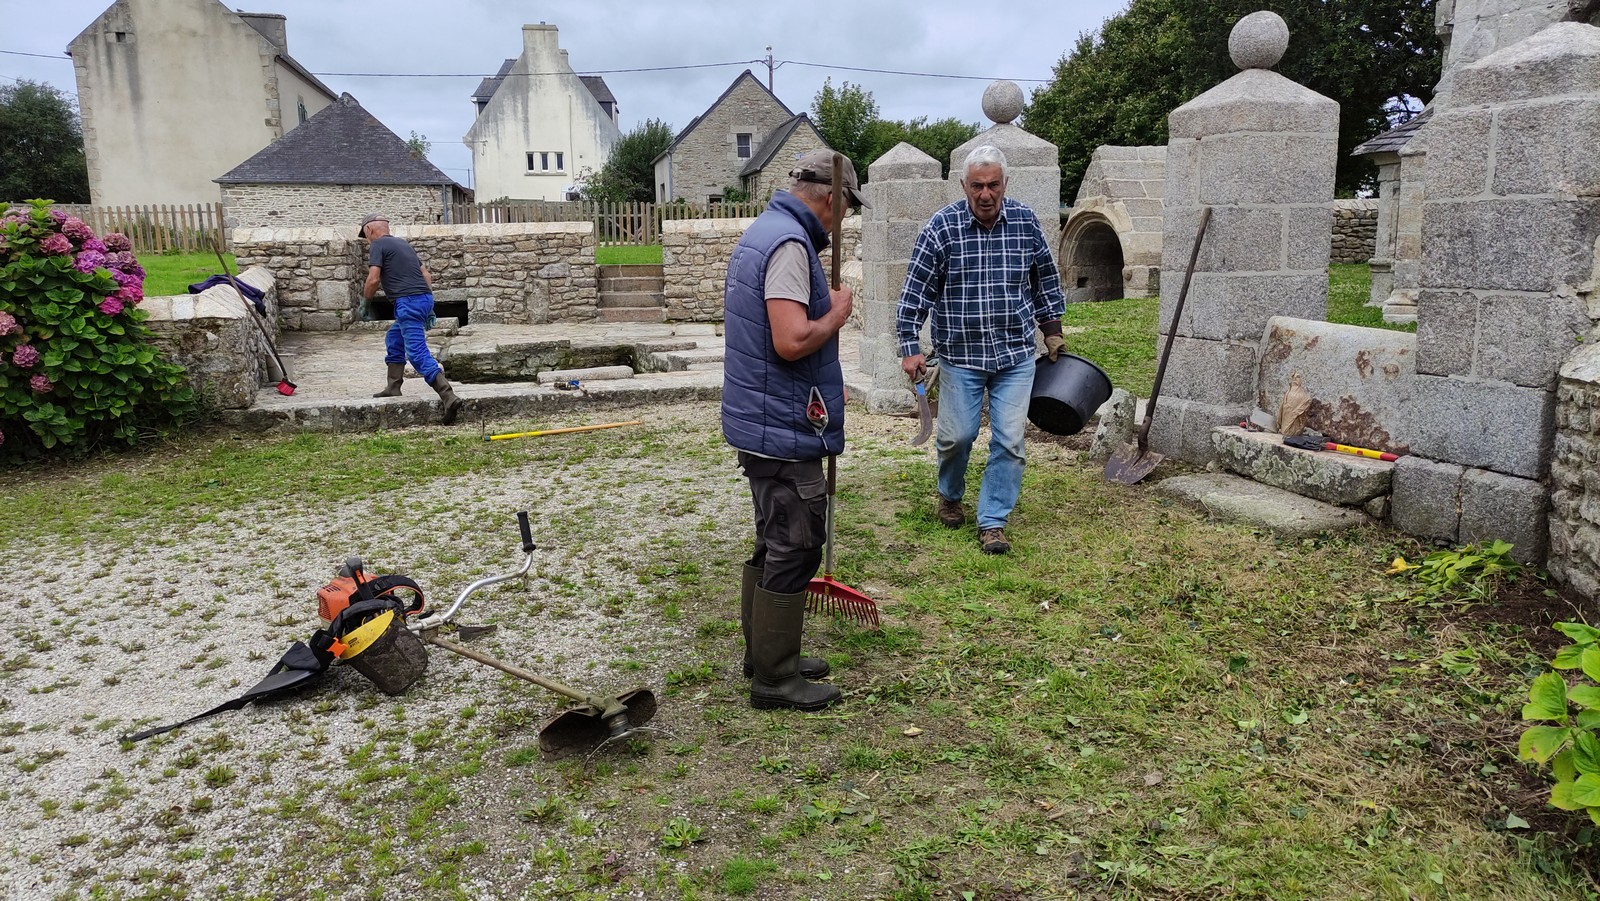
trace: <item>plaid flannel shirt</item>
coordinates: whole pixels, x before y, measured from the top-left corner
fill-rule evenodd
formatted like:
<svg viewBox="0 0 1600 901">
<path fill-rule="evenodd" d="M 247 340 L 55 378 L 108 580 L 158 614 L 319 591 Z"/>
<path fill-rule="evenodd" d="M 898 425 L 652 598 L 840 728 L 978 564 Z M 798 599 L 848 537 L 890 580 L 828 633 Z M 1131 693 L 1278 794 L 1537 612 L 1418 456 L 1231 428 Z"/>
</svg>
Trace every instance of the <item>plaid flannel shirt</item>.
<svg viewBox="0 0 1600 901">
<path fill-rule="evenodd" d="M 1035 331 L 1039 322 L 1062 318 L 1065 305 L 1058 271 L 1037 218 L 1026 205 L 1006 197 L 995 225 L 985 230 L 971 214 L 966 199 L 947 206 L 934 215 L 916 238 L 895 319 L 900 356 L 921 354 L 919 335 L 923 321 L 932 315 L 932 342 L 940 361 L 986 372 L 997 372 L 1031 360 L 1037 350 Z"/>
</svg>

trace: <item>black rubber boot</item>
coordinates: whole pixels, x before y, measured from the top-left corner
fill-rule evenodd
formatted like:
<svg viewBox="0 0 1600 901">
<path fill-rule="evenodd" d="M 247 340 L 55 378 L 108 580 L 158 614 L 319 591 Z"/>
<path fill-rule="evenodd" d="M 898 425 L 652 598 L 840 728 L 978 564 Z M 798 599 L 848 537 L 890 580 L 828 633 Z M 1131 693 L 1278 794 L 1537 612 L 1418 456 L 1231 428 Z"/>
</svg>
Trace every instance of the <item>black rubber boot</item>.
<svg viewBox="0 0 1600 901">
<path fill-rule="evenodd" d="M 743 567 L 743 574 L 741 590 L 741 623 L 745 644 L 745 652 L 743 664 L 743 676 L 748 679 L 754 675 L 754 669 L 750 658 L 751 636 L 751 612 L 754 591 L 758 585 L 762 573 L 761 569 L 746 563 Z M 830 671 L 830 666 L 825 659 L 801 656 L 798 667 L 800 674 L 807 679 L 815 680 L 826 677 Z"/>
<path fill-rule="evenodd" d="M 462 402 L 455 394 L 442 369 L 429 384 L 440 396 L 442 403 L 442 413 L 441 422 L 446 425 L 454 424 L 462 406 Z"/>
<path fill-rule="evenodd" d="M 758 710 L 786 708 L 807 711 L 820 710 L 840 700 L 840 689 L 828 684 L 808 681 L 799 673 L 798 664 L 806 601 L 804 592 L 777 594 L 757 586 L 753 592 L 751 616 L 751 658 L 754 668 L 750 691 L 750 705 Z"/>
<path fill-rule="evenodd" d="M 372 396 L 376 397 L 389 397 L 401 395 L 405 368 L 405 363 L 395 364 L 387 364 L 387 382 L 385 388 Z"/>
</svg>

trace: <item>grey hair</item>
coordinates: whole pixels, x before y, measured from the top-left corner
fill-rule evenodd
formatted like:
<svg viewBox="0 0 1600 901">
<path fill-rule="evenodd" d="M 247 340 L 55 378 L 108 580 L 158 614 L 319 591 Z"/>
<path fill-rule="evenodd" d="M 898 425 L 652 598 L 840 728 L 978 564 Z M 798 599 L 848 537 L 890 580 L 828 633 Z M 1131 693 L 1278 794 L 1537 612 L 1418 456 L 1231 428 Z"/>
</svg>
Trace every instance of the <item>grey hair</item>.
<svg viewBox="0 0 1600 901">
<path fill-rule="evenodd" d="M 831 185 L 808 181 L 803 181 L 797 178 L 792 178 L 787 192 L 798 198 L 820 200 L 831 191 Z"/>
<path fill-rule="evenodd" d="M 1002 178 L 1007 177 L 1007 163 L 1006 158 L 1002 151 L 993 145 L 985 144 L 975 148 L 966 155 L 962 170 L 963 174 L 961 180 L 964 184 L 972 168 L 976 166 L 993 165 L 1000 167 Z"/>
</svg>

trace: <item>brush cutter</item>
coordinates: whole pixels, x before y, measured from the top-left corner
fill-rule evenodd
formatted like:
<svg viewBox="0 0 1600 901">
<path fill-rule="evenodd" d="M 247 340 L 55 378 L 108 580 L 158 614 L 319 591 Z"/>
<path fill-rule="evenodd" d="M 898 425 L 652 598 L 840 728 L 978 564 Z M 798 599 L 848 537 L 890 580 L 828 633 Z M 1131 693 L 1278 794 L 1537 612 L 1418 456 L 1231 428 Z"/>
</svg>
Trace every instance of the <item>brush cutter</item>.
<svg viewBox="0 0 1600 901">
<path fill-rule="evenodd" d="M 828 459 L 824 577 L 811 579 L 806 590 L 808 609 L 857 621 L 868 628 L 876 630 L 880 625 L 876 604 L 870 597 L 833 579 L 833 546 L 835 513 L 836 457 L 831 455 Z M 841 226 L 844 213 L 844 198 L 842 183 L 843 156 L 835 152 L 832 163 L 832 197 L 833 205 L 831 287 L 836 290 L 840 287 L 840 262 Z M 826 417 L 825 409 L 820 413 Z"/>
<path fill-rule="evenodd" d="M 1177 300 L 1168 336 L 1161 355 L 1143 420 L 1135 443 L 1124 445 L 1106 462 L 1103 475 L 1107 481 L 1130 485 L 1135 484 L 1149 474 L 1164 459 L 1164 455 L 1149 450 L 1149 435 L 1160 390 L 1203 239 L 1212 214 L 1212 207 L 1203 208 L 1188 265 Z"/>
<path fill-rule="evenodd" d="M 289 380 L 288 373 L 276 350 L 272 336 L 240 288 L 223 256 L 220 246 L 213 238 L 211 245 L 226 278 L 248 310 L 247 315 L 257 326 L 263 337 L 272 360 L 277 367 L 278 381 L 276 388 L 281 395 L 292 396 L 297 388 L 296 384 Z"/>
<path fill-rule="evenodd" d="M 547 721 L 539 730 L 540 748 L 554 757 L 599 747 L 627 737 L 652 719 L 657 709 L 656 697 L 648 689 L 640 688 L 613 695 L 591 694 L 504 662 L 440 636 L 440 630 L 451 622 L 471 595 L 482 588 L 523 577 L 531 568 L 536 547 L 532 539 L 527 512 L 518 512 L 517 516 L 525 559 L 519 569 L 510 573 L 482 578 L 470 584 L 444 612 L 419 616 L 406 623 L 406 628 L 425 642 L 495 668 L 576 702 Z M 480 634 L 486 630 L 459 627 L 460 637 L 468 637 L 473 631 Z"/>
</svg>

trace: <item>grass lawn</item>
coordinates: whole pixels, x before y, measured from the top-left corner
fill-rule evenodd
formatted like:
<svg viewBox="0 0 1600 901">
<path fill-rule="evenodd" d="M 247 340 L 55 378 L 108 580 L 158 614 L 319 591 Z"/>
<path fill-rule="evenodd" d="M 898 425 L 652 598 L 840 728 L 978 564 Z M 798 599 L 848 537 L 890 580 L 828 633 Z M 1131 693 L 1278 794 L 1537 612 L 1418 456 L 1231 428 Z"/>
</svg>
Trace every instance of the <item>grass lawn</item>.
<svg viewBox="0 0 1600 901">
<path fill-rule="evenodd" d="M 1067 349 L 1096 363 L 1110 376 L 1112 383 L 1141 397 L 1147 397 L 1153 383 L 1160 348 L 1155 336 L 1160 298 L 1144 298 L 1068 305 L 1063 321 L 1066 327 L 1085 329 L 1080 333 L 1067 335 Z M 1335 264 L 1330 267 L 1328 322 L 1415 332 L 1415 324 L 1397 325 L 1382 322 L 1381 310 L 1365 306 L 1370 290 L 1370 272 L 1366 264 Z"/>
<path fill-rule="evenodd" d="M 597 246 L 596 251 L 596 261 L 598 265 L 641 264 L 659 265 L 663 263 L 663 250 L 661 245 L 647 245 L 641 246 L 620 245 L 616 246 Z"/>
<path fill-rule="evenodd" d="M 844 703 L 820 715 L 752 711 L 739 670 L 738 571 L 748 549 L 749 496 L 717 429 L 714 403 L 642 411 L 634 429 L 485 445 L 475 427 L 272 439 L 199 435 L 149 452 L 0 476 L 0 531 L 12 641 L 1 650 L 0 761 L 11 774 L 0 801 L 13 853 L 0 858 L 0 882 L 51 897 L 479 897 L 716 899 L 1535 899 L 1592 897 L 1591 857 L 1575 817 L 1544 806 L 1543 779 L 1515 759 L 1520 709 L 1553 646 L 1548 621 L 1580 617 L 1528 576 L 1490 602 L 1423 603 L 1385 565 L 1417 544 L 1377 529 L 1297 542 L 1207 520 L 1141 486 L 1113 486 L 1064 443 L 1034 440 L 1008 557 L 979 554 L 973 529 L 945 530 L 934 517 L 931 452 L 908 447 L 906 420 L 853 413 L 839 481 L 838 579 L 879 599 L 883 631 L 808 618 L 805 649 L 830 660 Z M 401 698 L 383 697 L 347 667 L 301 698 L 245 709 L 133 746 L 110 739 L 136 722 L 174 719 L 233 696 L 315 625 L 314 591 L 348 552 L 365 553 L 371 571 L 407 571 L 442 604 L 463 584 L 518 563 L 511 513 L 529 508 L 539 543 L 533 579 L 473 596 L 467 621 L 500 623 L 484 650 L 572 683 L 611 691 L 643 683 L 658 692 L 662 730 L 584 760 L 541 759 L 536 730 L 555 705 L 548 694 L 436 650 L 422 682 Z M 153 665 L 180 642 L 182 666 Z"/>
<path fill-rule="evenodd" d="M 214 253 L 192 253 L 188 254 L 148 254 L 139 256 L 139 262 L 146 269 L 145 296 L 163 296 L 187 294 L 189 285 L 203 281 L 209 276 L 222 273 Z M 238 275 L 233 254 L 224 254 L 231 272 Z"/>
</svg>

